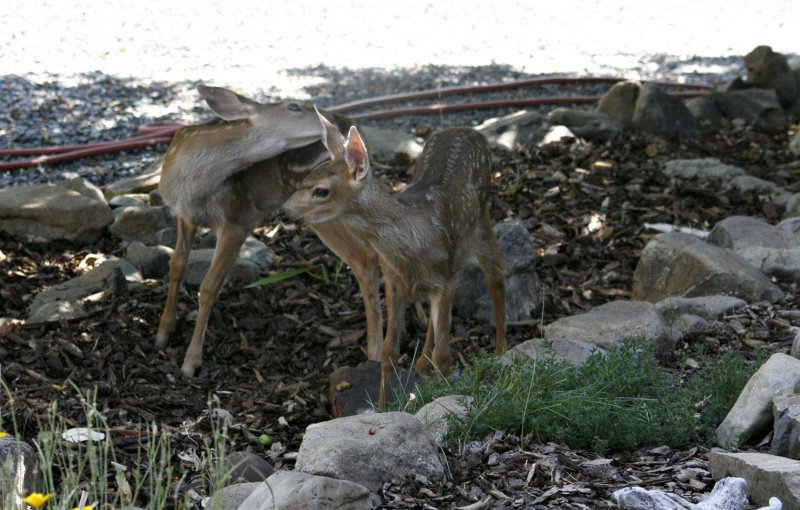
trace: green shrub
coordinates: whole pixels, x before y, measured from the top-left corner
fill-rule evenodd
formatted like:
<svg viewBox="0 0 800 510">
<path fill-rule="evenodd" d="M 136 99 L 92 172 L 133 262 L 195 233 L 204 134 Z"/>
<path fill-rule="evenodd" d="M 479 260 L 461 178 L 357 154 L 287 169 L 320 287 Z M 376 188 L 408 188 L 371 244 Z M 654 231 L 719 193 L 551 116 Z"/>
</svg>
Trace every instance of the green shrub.
<svg viewBox="0 0 800 510">
<path fill-rule="evenodd" d="M 690 377 L 682 370 L 672 373 L 658 366 L 652 343 L 643 339 L 625 339 L 620 347 L 603 355 L 595 352 L 581 368 L 550 360 L 532 360 L 517 358 L 513 363 L 504 364 L 497 358 L 486 355 L 474 357 L 468 366 L 444 379 L 430 378 L 416 388 L 414 403 L 399 402 L 397 407 L 413 411 L 436 398 L 448 394 L 472 395 L 474 401 L 466 418 L 457 421 L 449 438 L 462 445 L 495 430 L 504 430 L 523 436 L 530 434 L 537 440 L 563 442 L 573 447 L 597 451 L 624 450 L 646 445 L 666 444 L 677 448 L 699 443 L 710 444 L 714 439 L 714 429 L 724 417 L 758 363 L 748 369 L 736 354 L 730 353 L 717 360 L 702 357 L 703 369 Z"/>
</svg>

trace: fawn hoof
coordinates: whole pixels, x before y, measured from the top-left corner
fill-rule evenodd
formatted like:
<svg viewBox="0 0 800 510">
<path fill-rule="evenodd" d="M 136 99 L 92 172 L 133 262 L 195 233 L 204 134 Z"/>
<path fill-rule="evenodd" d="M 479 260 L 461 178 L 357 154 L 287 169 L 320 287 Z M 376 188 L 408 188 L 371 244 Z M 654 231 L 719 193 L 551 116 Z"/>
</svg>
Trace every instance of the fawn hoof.
<svg viewBox="0 0 800 510">
<path fill-rule="evenodd" d="M 162 349 L 167 345 L 168 341 L 168 335 L 159 333 L 160 334 L 156 334 L 155 345 L 158 349 Z"/>
<path fill-rule="evenodd" d="M 423 357 L 418 359 L 415 365 L 415 371 L 420 374 L 426 374 L 430 373 L 433 368 L 433 364 L 432 364 L 431 360 L 426 357 Z"/>
</svg>

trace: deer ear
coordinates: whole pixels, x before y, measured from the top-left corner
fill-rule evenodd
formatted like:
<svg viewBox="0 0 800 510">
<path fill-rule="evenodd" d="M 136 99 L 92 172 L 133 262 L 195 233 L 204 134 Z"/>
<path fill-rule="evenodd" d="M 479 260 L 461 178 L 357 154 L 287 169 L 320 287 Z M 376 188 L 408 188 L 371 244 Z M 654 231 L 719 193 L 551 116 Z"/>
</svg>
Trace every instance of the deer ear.
<svg viewBox="0 0 800 510">
<path fill-rule="evenodd" d="M 223 119 L 229 121 L 249 118 L 256 114 L 255 103 L 252 101 L 229 90 L 223 88 L 206 86 L 202 84 L 198 84 L 197 91 L 205 100 L 214 113 Z"/>
<path fill-rule="evenodd" d="M 344 150 L 344 145 L 345 141 L 344 137 L 335 125 L 334 125 L 323 116 L 315 106 L 315 110 L 321 123 L 321 133 L 322 141 L 328 151 L 331 155 L 332 159 L 336 160 L 341 158 Z"/>
<path fill-rule="evenodd" d="M 369 158 L 366 147 L 362 138 L 355 126 L 351 126 L 348 135 L 344 148 L 345 152 L 345 159 L 350 170 L 351 178 L 355 181 L 361 181 L 370 171 Z"/>
</svg>

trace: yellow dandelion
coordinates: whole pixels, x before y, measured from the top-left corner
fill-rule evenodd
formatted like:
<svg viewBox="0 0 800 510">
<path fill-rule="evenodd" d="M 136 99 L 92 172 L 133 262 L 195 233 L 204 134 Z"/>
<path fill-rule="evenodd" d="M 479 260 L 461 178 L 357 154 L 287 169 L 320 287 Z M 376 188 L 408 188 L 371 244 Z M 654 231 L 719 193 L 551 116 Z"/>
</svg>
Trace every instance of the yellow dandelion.
<svg viewBox="0 0 800 510">
<path fill-rule="evenodd" d="M 22 500 L 29 505 L 34 507 L 39 508 L 47 502 L 52 496 L 52 494 L 32 493 L 27 497 Z"/>
<path fill-rule="evenodd" d="M 8 432 L 0 431 L 0 438 L 6 437 L 7 433 Z"/>
<path fill-rule="evenodd" d="M 87 506 L 81 507 L 73 507 L 72 510 L 93 510 L 92 507 L 93 506 L 88 505 Z"/>
</svg>

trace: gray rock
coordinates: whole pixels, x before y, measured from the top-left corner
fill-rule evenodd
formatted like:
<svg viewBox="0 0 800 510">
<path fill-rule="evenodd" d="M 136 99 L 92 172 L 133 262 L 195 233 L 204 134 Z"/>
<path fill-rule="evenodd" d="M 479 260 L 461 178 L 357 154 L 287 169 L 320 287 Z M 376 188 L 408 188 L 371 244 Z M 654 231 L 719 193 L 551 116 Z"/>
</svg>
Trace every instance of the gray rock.
<svg viewBox="0 0 800 510">
<path fill-rule="evenodd" d="M 422 407 L 415 413 L 415 417 L 420 421 L 433 439 L 438 444 L 442 443 L 444 438 L 450 430 L 452 421 L 462 419 L 467 415 L 468 409 L 472 404 L 473 398 L 469 396 L 459 395 L 449 395 L 438 398 Z"/>
<path fill-rule="evenodd" d="M 728 118 L 734 120 L 739 118 L 759 130 L 770 132 L 785 129 L 788 125 L 788 118 L 779 101 L 777 94 L 773 90 L 759 89 L 745 89 L 724 93 L 716 94 L 712 96 L 723 114 Z"/>
<path fill-rule="evenodd" d="M 745 193 L 754 192 L 758 192 L 767 193 L 771 195 L 776 195 L 783 192 L 782 188 L 781 188 L 774 183 L 760 178 L 748 175 L 736 176 L 728 182 L 726 188 L 733 188 Z"/>
<path fill-rule="evenodd" d="M 773 423 L 773 437 L 770 446 L 770 454 L 800 460 L 800 395 L 794 393 L 794 390 L 785 389 L 780 392 L 778 396 L 773 399 L 772 407 Z"/>
<path fill-rule="evenodd" d="M 743 58 L 748 74 L 747 83 L 754 87 L 774 90 L 779 98 L 782 105 L 787 106 L 793 103 L 798 98 L 798 83 L 796 78 L 789 66 L 786 58 L 783 54 L 774 52 L 770 46 L 763 45 L 755 48 Z"/>
<path fill-rule="evenodd" d="M 800 130 L 798 130 L 798 131 L 792 138 L 790 142 L 790 149 L 795 155 L 800 156 Z"/>
<path fill-rule="evenodd" d="M 743 307 L 748 304 L 743 300 L 732 296 L 718 295 L 712 295 L 710 296 L 704 296 L 687 298 L 685 297 L 669 297 L 656 303 L 656 308 L 663 317 L 669 322 L 672 317 L 678 317 L 687 314 L 695 315 L 709 321 L 715 320 L 722 315 Z"/>
<path fill-rule="evenodd" d="M 261 457 L 249 452 L 232 452 L 223 459 L 222 465 L 223 469 L 230 472 L 230 480 L 237 482 L 259 482 L 265 480 L 276 471 L 271 464 Z"/>
<path fill-rule="evenodd" d="M 639 95 L 640 91 L 640 83 L 629 81 L 615 84 L 607 93 L 603 95 L 598 104 L 596 111 L 606 115 L 625 126 L 632 126 L 634 113 Z"/>
<path fill-rule="evenodd" d="M 783 298 L 783 292 L 762 273 L 733 252 L 702 241 L 689 234 L 671 232 L 654 236 L 644 248 L 634 274 L 632 296 L 634 300 L 657 302 L 671 296 L 691 297 L 717 295 L 732 295 L 748 302 L 769 301 L 773 302 Z"/>
<path fill-rule="evenodd" d="M 575 366 L 579 366 L 585 363 L 594 352 L 604 353 L 605 351 L 594 344 L 585 341 L 561 338 L 551 338 L 543 339 L 539 338 L 526 341 L 505 352 L 502 358 L 503 362 L 512 362 L 514 358 L 520 357 L 535 360 L 551 359 L 557 361 L 563 361 Z"/>
<path fill-rule="evenodd" d="M 148 204 L 130 195 L 119 195 L 115 196 L 108 201 L 109 206 L 115 209 L 119 208 L 130 207 L 142 207 L 140 208 L 148 207 Z"/>
<path fill-rule="evenodd" d="M 663 320 L 653 303 L 638 301 L 613 301 L 594 308 L 589 312 L 560 319 L 545 327 L 545 337 L 550 338 L 567 338 L 580 340 L 607 349 L 618 346 L 620 340 L 626 337 L 636 338 L 643 335 L 655 344 L 657 357 L 666 357 L 674 348 L 674 344 Z"/>
<path fill-rule="evenodd" d="M 710 243 L 726 248 L 732 249 L 736 254 L 767 275 L 790 281 L 800 281 L 800 240 L 786 230 L 770 224 L 760 219 L 742 216 L 734 216 L 720 221 L 711 231 L 708 238 Z"/>
<path fill-rule="evenodd" d="M 786 388 L 792 388 L 800 379 L 800 360 L 781 353 L 776 353 L 753 375 L 744 388 L 726 417 L 716 430 L 718 444 L 724 448 L 733 448 L 744 442 L 761 439 L 771 430 L 773 418 L 772 411 L 773 398 L 777 392 Z"/>
<path fill-rule="evenodd" d="M 506 221 L 495 225 L 494 232 L 498 242 L 498 249 L 503 260 L 506 283 L 506 315 L 509 321 L 516 321 L 529 317 L 533 311 L 540 309 L 542 301 L 541 287 L 536 270 L 536 254 L 529 233 L 520 221 Z M 454 297 L 453 311 L 456 316 L 473 319 L 494 324 L 494 306 L 477 259 L 473 257 L 463 272 Z"/>
<path fill-rule="evenodd" d="M 167 206 L 163 206 L 157 207 L 128 207 L 115 210 L 115 220 L 109 228 L 111 233 L 122 240 L 131 241 L 138 241 L 146 245 L 156 245 L 158 240 L 157 233 L 163 229 L 176 228 L 176 219 Z"/>
<path fill-rule="evenodd" d="M 156 189 L 160 180 L 161 172 L 162 158 L 160 158 L 152 164 L 140 175 L 128 178 L 118 180 L 106 187 L 105 192 L 105 196 L 109 200 L 116 196 L 139 192 L 147 192 Z"/>
<path fill-rule="evenodd" d="M 198 287 L 201 283 L 210 266 L 213 259 L 215 249 L 198 249 L 191 251 L 187 263 L 185 275 L 183 280 L 186 285 L 193 287 Z M 226 278 L 226 282 L 233 282 L 237 284 L 250 284 L 257 280 L 262 272 L 258 264 L 251 261 L 238 258 L 229 272 Z"/>
<path fill-rule="evenodd" d="M 720 221 L 712 228 L 707 239 L 711 243 L 724 248 L 732 249 L 737 252 L 749 246 L 760 246 L 774 248 L 795 248 L 800 247 L 800 242 L 785 231 L 759 218 L 744 216 L 731 216 Z"/>
<path fill-rule="evenodd" d="M 296 461 L 296 470 L 311 474 L 353 481 L 374 491 L 379 489 L 383 482 L 393 479 L 400 479 L 409 474 L 421 475 L 432 481 L 443 480 L 444 469 L 438 455 L 436 446 L 420 421 L 412 415 L 400 411 L 376 414 L 349 416 L 311 425 L 307 427 Z"/>
<path fill-rule="evenodd" d="M 12 235 L 36 241 L 45 241 L 60 239 L 82 243 L 96 242 L 113 219 L 113 214 L 98 188 L 82 178 L 53 184 L 38 184 L 0 189 L 0 229 Z"/>
<path fill-rule="evenodd" d="M 169 265 L 173 253 L 173 249 L 163 245 L 147 246 L 138 241 L 132 241 L 125 252 L 125 258 L 141 271 L 143 278 L 163 278 L 169 271 Z"/>
<path fill-rule="evenodd" d="M 127 283 L 125 275 L 120 264 L 112 261 L 107 261 L 92 270 L 78 277 L 46 289 L 35 296 L 30 307 L 28 323 L 42 322 L 48 320 L 59 320 L 46 318 L 57 309 L 61 309 L 69 315 L 65 318 L 73 318 L 68 314 L 73 314 L 79 311 L 79 306 L 85 298 L 102 293 L 106 296 L 124 292 L 127 287 Z M 58 302 L 66 302 L 70 305 L 54 304 Z M 42 309 L 46 304 L 50 307 Z"/>
<path fill-rule="evenodd" d="M 251 262 L 258 266 L 261 272 L 267 272 L 272 264 L 274 264 L 277 258 L 276 254 L 265 244 L 250 235 L 245 241 L 238 256 L 243 259 Z"/>
<path fill-rule="evenodd" d="M 688 99 L 683 102 L 687 109 L 693 117 L 696 125 L 702 129 L 718 129 L 722 124 L 723 120 L 723 116 L 715 101 L 707 94 L 702 96 Z"/>
<path fill-rule="evenodd" d="M 295 471 L 281 471 L 272 475 L 264 482 L 259 484 L 246 500 L 241 503 L 237 510 L 271 510 L 275 509 L 288 510 L 330 510 L 334 509 L 349 510 L 367 510 L 372 508 L 368 489 L 353 482 L 321 476 L 315 476 Z"/>
<path fill-rule="evenodd" d="M 599 112 L 593 111 L 588 111 L 572 108 L 566 108 L 563 107 L 555 109 L 548 113 L 546 118 L 551 125 L 563 125 L 567 127 L 577 136 L 583 139 L 603 142 L 611 140 L 615 136 L 623 134 L 626 130 L 625 125 L 609 116 Z"/>
<path fill-rule="evenodd" d="M 664 173 L 671 177 L 692 178 L 690 177 L 711 178 L 718 179 L 722 181 L 728 181 L 740 175 L 745 175 L 745 171 L 738 167 L 731 165 L 723 164 L 718 158 L 710 158 L 690 159 L 679 159 L 666 162 L 664 168 Z"/>
<path fill-rule="evenodd" d="M 255 492 L 255 490 L 264 485 L 263 481 L 255 482 L 235 483 L 222 488 L 214 493 L 205 505 L 206 509 L 219 509 L 223 510 L 234 509 L 250 510 L 241 506 L 248 497 Z"/>
<path fill-rule="evenodd" d="M 423 145 L 419 139 L 403 132 L 388 130 L 360 125 L 359 128 L 366 140 L 371 155 L 376 156 L 380 155 L 385 158 L 392 158 L 397 153 L 406 153 L 410 158 L 415 159 L 421 154 Z"/>
<path fill-rule="evenodd" d="M 708 466 L 715 479 L 730 476 L 743 477 L 747 482 L 749 497 L 752 503 L 763 505 L 770 504 L 770 500 L 775 496 L 779 499 L 787 510 L 795 510 L 800 508 L 800 462 L 794 460 L 761 453 L 731 453 L 714 450 L 710 452 Z"/>
<path fill-rule="evenodd" d="M 12 503 L 14 508 L 24 508 L 22 499 L 32 492 L 39 490 L 41 483 L 41 472 L 37 452 L 29 445 L 9 434 L 0 439 L 0 503 L 7 502 Z"/>
<path fill-rule="evenodd" d="M 88 311 L 83 307 L 76 303 L 68 301 L 52 301 L 41 304 L 36 310 L 29 313 L 26 324 L 37 324 L 47 322 L 57 322 L 63 320 L 80 319 L 88 316 Z"/>
<path fill-rule="evenodd" d="M 548 133 L 551 127 L 544 115 L 535 111 L 521 110 L 502 117 L 488 119 L 474 129 L 484 135 L 492 148 L 500 148 L 511 150 L 518 146 L 539 144 Z"/>
<path fill-rule="evenodd" d="M 746 510 L 748 506 L 748 499 L 745 489 L 747 482 L 741 478 L 728 477 L 721 480 L 717 483 L 707 498 L 701 502 L 696 504 L 687 501 L 675 494 L 656 490 L 649 490 L 639 487 L 621 489 L 612 493 L 612 497 L 622 510 Z"/>
<path fill-rule="evenodd" d="M 670 95 L 657 85 L 649 82 L 641 85 L 632 120 L 632 125 L 635 130 L 658 134 L 668 137 L 677 138 L 686 136 L 696 131 L 694 118 L 680 99 Z"/>
</svg>

